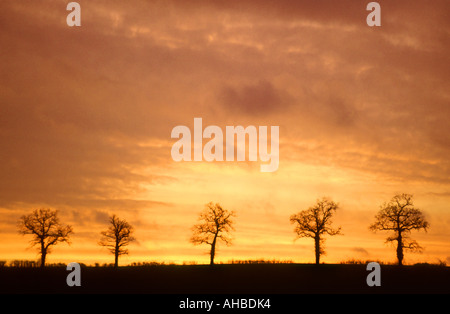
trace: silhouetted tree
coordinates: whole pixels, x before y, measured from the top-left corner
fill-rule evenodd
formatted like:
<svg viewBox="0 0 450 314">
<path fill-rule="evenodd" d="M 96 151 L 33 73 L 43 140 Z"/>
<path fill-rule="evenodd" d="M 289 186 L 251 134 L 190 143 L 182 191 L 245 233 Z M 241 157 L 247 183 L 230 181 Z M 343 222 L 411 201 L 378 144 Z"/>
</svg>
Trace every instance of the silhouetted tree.
<svg viewBox="0 0 450 314">
<path fill-rule="evenodd" d="M 326 234 L 333 236 L 342 234 L 340 233 L 341 227 L 335 230 L 330 227 L 332 223 L 331 218 L 338 208 L 338 204 L 329 199 L 324 197 L 313 206 L 290 217 L 290 222 L 295 225 L 294 233 L 296 231 L 298 238 L 307 237 L 313 238 L 315 242 L 315 260 L 316 264 L 319 264 L 321 255 L 325 254 L 324 247 L 324 243 L 325 239 L 322 237 Z"/>
<path fill-rule="evenodd" d="M 58 211 L 49 209 L 36 209 L 31 214 L 22 216 L 19 222 L 19 233 L 24 235 L 31 234 L 34 238 L 30 241 L 32 246 L 38 245 L 38 250 L 41 255 L 41 267 L 45 267 L 46 256 L 51 252 L 50 248 L 58 243 L 63 242 L 69 243 L 69 237 L 73 232 L 71 225 L 63 226 L 61 225 L 57 216 Z"/>
<path fill-rule="evenodd" d="M 128 254 L 129 251 L 125 247 L 129 245 L 132 242 L 136 240 L 132 235 L 133 233 L 133 227 L 129 223 L 122 219 L 119 219 L 116 215 L 112 215 L 109 220 L 111 224 L 107 231 L 102 231 L 101 234 L 102 236 L 99 245 L 103 246 L 108 248 L 111 253 L 114 254 L 115 258 L 114 267 L 117 268 L 118 266 L 118 259 L 120 255 Z"/>
<path fill-rule="evenodd" d="M 231 218 L 236 216 L 234 212 L 223 209 L 218 203 L 214 204 L 211 202 L 206 205 L 205 210 L 200 214 L 199 218 L 200 224 L 194 225 L 192 229 L 193 235 L 190 240 L 193 244 L 197 245 L 205 243 L 211 246 L 210 255 L 210 265 L 214 265 L 214 260 L 216 249 L 217 240 L 222 240 L 227 246 L 231 244 L 231 239 L 226 234 L 235 229 L 232 226 L 233 222 Z"/>
<path fill-rule="evenodd" d="M 389 203 L 384 203 L 376 216 L 375 215 L 376 222 L 369 227 L 369 229 L 375 232 L 379 230 L 394 231 L 394 234 L 386 239 L 386 243 L 397 241 L 397 254 L 398 264 L 402 266 L 404 255 L 403 250 L 408 250 L 420 252 L 422 249 L 415 240 L 410 239 L 409 236 L 412 230 L 418 230 L 423 229 L 426 231 L 429 225 L 421 211 L 413 206 L 412 195 L 408 194 L 398 194 L 393 197 Z"/>
</svg>

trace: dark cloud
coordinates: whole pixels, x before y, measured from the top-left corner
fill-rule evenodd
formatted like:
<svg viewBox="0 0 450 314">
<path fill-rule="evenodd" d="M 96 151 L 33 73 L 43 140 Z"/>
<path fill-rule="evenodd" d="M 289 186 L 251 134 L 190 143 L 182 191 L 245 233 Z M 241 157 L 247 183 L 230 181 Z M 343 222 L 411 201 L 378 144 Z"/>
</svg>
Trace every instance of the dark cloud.
<svg viewBox="0 0 450 314">
<path fill-rule="evenodd" d="M 286 109 L 292 100 L 289 94 L 277 88 L 270 82 L 266 80 L 260 80 L 252 84 L 234 87 L 230 86 L 225 86 L 219 93 L 218 97 L 224 108 L 228 111 L 242 113 L 252 115 L 266 115 L 275 112 L 279 112 Z"/>
<path fill-rule="evenodd" d="M 356 247 L 352 248 L 352 250 L 353 251 L 361 255 L 368 256 L 369 254 L 369 253 L 366 249 L 359 247 Z"/>
<path fill-rule="evenodd" d="M 148 222 L 144 222 L 139 219 L 140 212 L 145 211 L 154 211 L 155 209 L 170 208 L 173 206 L 167 203 L 148 200 L 116 199 L 101 200 L 87 199 L 80 199 L 78 200 L 72 200 L 71 205 L 59 205 L 64 208 L 69 219 L 80 226 L 86 226 L 102 224 L 108 224 L 110 216 L 114 214 L 119 215 L 124 215 L 130 218 L 129 221 L 137 226 L 148 225 Z M 156 224 L 152 223 L 154 228 Z"/>
</svg>

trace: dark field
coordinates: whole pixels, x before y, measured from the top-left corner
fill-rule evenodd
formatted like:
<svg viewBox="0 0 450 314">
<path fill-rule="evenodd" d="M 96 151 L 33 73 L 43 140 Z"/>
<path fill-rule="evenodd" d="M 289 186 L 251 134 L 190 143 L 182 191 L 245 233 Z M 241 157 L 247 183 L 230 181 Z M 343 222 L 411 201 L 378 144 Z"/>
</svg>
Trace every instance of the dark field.
<svg viewBox="0 0 450 314">
<path fill-rule="evenodd" d="M 0 268 L 0 294 L 41 293 L 70 293 L 107 294 L 115 293 L 126 294 L 323 294 L 370 294 L 374 293 L 391 294 L 450 294 L 450 268 L 444 266 L 422 265 L 400 267 L 391 265 L 381 265 L 381 287 L 368 287 L 365 280 L 369 272 L 364 265 L 325 264 L 321 265 L 299 264 L 263 264 L 261 265 L 216 265 L 212 267 L 207 265 L 177 265 L 120 267 L 116 269 L 107 267 L 81 267 L 81 287 L 67 287 L 66 278 L 70 272 L 63 267 L 49 267 L 45 269 L 4 267 Z"/>
</svg>

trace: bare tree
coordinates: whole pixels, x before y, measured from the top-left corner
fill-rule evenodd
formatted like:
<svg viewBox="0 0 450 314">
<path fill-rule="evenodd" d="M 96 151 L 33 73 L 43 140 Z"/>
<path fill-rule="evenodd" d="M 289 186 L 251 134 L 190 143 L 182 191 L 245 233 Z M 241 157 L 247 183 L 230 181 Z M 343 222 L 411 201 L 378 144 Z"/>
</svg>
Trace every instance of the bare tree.
<svg viewBox="0 0 450 314">
<path fill-rule="evenodd" d="M 132 242 L 136 240 L 132 235 L 133 233 L 133 227 L 129 223 L 122 219 L 119 219 L 116 215 L 112 215 L 109 220 L 111 224 L 107 231 L 102 231 L 101 234 L 102 236 L 99 245 L 106 247 L 115 256 L 115 260 L 114 267 L 117 268 L 118 266 L 118 259 L 120 255 L 125 255 L 129 253 L 128 249 L 126 247 Z"/>
<path fill-rule="evenodd" d="M 422 249 L 415 240 L 412 240 L 409 236 L 412 230 L 417 230 L 424 229 L 426 232 L 429 225 L 421 211 L 413 206 L 413 196 L 409 194 L 398 194 L 393 197 L 389 203 L 384 203 L 378 213 L 375 217 L 376 221 L 374 224 L 370 225 L 369 229 L 375 232 L 380 230 L 387 231 L 394 231 L 394 234 L 386 239 L 386 243 L 397 241 L 397 247 L 396 251 L 399 266 L 403 264 L 404 250 L 408 250 L 420 252 Z"/>
<path fill-rule="evenodd" d="M 322 237 L 326 234 L 333 236 L 342 234 L 340 226 L 337 230 L 331 228 L 332 223 L 331 218 L 338 208 L 338 204 L 325 197 L 320 200 L 318 199 L 317 204 L 290 217 L 290 222 L 295 225 L 294 231 L 298 236 L 298 238 L 307 237 L 313 238 L 315 242 L 315 260 L 316 264 L 319 264 L 321 255 L 325 254 L 324 247 L 324 243 L 325 239 Z"/>
<path fill-rule="evenodd" d="M 205 243 L 211 246 L 210 253 L 210 265 L 214 265 L 214 260 L 216 249 L 217 240 L 222 240 L 227 245 L 231 245 L 231 239 L 226 234 L 235 229 L 231 226 L 233 225 L 232 217 L 236 217 L 234 212 L 223 209 L 218 203 L 214 204 L 211 202 L 206 205 L 205 210 L 200 214 L 199 218 L 200 224 L 194 225 L 192 229 L 193 234 L 190 240 L 193 244 L 197 245 Z"/>
<path fill-rule="evenodd" d="M 57 216 L 58 212 L 56 210 L 46 209 L 36 209 L 31 214 L 22 216 L 19 221 L 19 233 L 24 235 L 31 234 L 34 238 L 30 241 L 32 246 L 38 245 L 38 250 L 41 255 L 41 261 L 40 266 L 45 267 L 46 256 L 51 252 L 50 248 L 60 242 L 66 242 L 70 244 L 69 237 L 73 232 L 71 225 L 63 226 L 61 225 Z"/>
</svg>

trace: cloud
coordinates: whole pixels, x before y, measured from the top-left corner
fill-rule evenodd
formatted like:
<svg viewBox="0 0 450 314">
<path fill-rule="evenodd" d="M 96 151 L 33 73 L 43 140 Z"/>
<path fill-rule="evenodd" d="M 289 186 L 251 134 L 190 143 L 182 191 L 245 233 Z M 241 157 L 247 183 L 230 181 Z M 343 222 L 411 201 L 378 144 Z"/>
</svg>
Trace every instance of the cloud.
<svg viewBox="0 0 450 314">
<path fill-rule="evenodd" d="M 369 253 L 366 249 L 359 247 L 355 247 L 351 249 L 353 250 L 351 251 L 353 251 L 359 254 L 364 256 L 368 256 L 369 254 Z"/>
<path fill-rule="evenodd" d="M 383 4 L 383 27 L 376 32 L 364 25 L 365 3 L 336 5 L 334 1 L 277 1 L 276 5 L 269 1 L 206 1 L 159 3 L 140 1 L 135 6 L 97 1 L 83 3 L 83 27 L 77 30 L 69 29 L 60 15 L 57 1 L 38 6 L 11 2 L 6 5 L 0 40 L 7 49 L 2 51 L 4 75 L 0 80 L 2 95 L 0 143 L 6 160 L 3 164 L 4 182 L 2 200 L 12 199 L 16 193 L 31 196 L 18 188 L 43 195 L 47 189 L 56 197 L 70 191 L 95 195 L 110 195 L 117 192 L 117 188 L 134 189 L 142 183 L 155 182 L 159 176 L 145 177 L 129 169 L 167 163 L 166 148 L 159 146 L 161 141 L 167 141 L 172 127 L 196 116 L 214 116 L 216 126 L 236 118 L 245 119 L 260 118 L 282 126 L 281 138 L 291 141 L 322 142 L 321 150 L 311 151 L 310 162 L 319 159 L 345 166 L 352 165 L 369 172 L 391 172 L 398 178 L 444 181 L 448 177 L 449 162 L 447 89 L 448 73 L 442 65 L 449 63 L 447 40 L 443 40 L 450 24 L 439 8 L 448 7 L 448 2 L 440 1 L 435 5 L 400 2 Z M 159 143 L 151 148 L 138 146 L 142 141 Z M 420 12 L 420 22 L 413 18 Z"/>
<path fill-rule="evenodd" d="M 279 112 L 283 110 L 287 110 L 287 107 L 291 101 L 289 94 L 276 88 L 270 81 L 264 80 L 260 80 L 253 84 L 246 84 L 242 86 L 232 87 L 234 86 L 225 86 L 219 93 L 219 100 L 227 111 L 253 115 L 266 115 L 275 112 Z"/>
<path fill-rule="evenodd" d="M 100 1 L 83 3 L 83 26 L 77 30 L 68 28 L 55 0 L 38 5 L 13 2 L 5 4 L 0 39 L 7 49 L 2 50 L 3 73 L 1 77 L 0 140 L 3 155 L 0 199 L 3 204 L 20 199 L 38 201 L 83 195 L 106 197 L 166 179 L 163 174 L 141 175 L 139 168 L 168 165 L 169 135 L 173 126 L 190 122 L 193 116 L 211 116 L 211 124 L 221 125 L 233 120 L 263 119 L 282 128 L 281 139 L 290 150 L 283 155 L 309 162 L 322 162 L 374 173 L 390 174 L 393 178 L 445 182 L 449 175 L 448 98 L 447 83 L 450 78 L 444 65 L 449 63 L 447 33 L 450 25 L 443 12 L 448 3 L 440 0 L 435 4 L 400 2 L 383 4 L 383 27 L 375 32 L 364 25 L 365 3 L 336 4 L 332 1 L 269 1 L 178 1 L 162 3 L 139 1 L 133 7 L 122 3 L 111 4 Z M 295 149 L 304 142 L 317 148 L 299 152 Z M 155 144 L 143 147 L 142 142 Z M 414 19 L 420 12 L 421 20 Z"/>
</svg>

